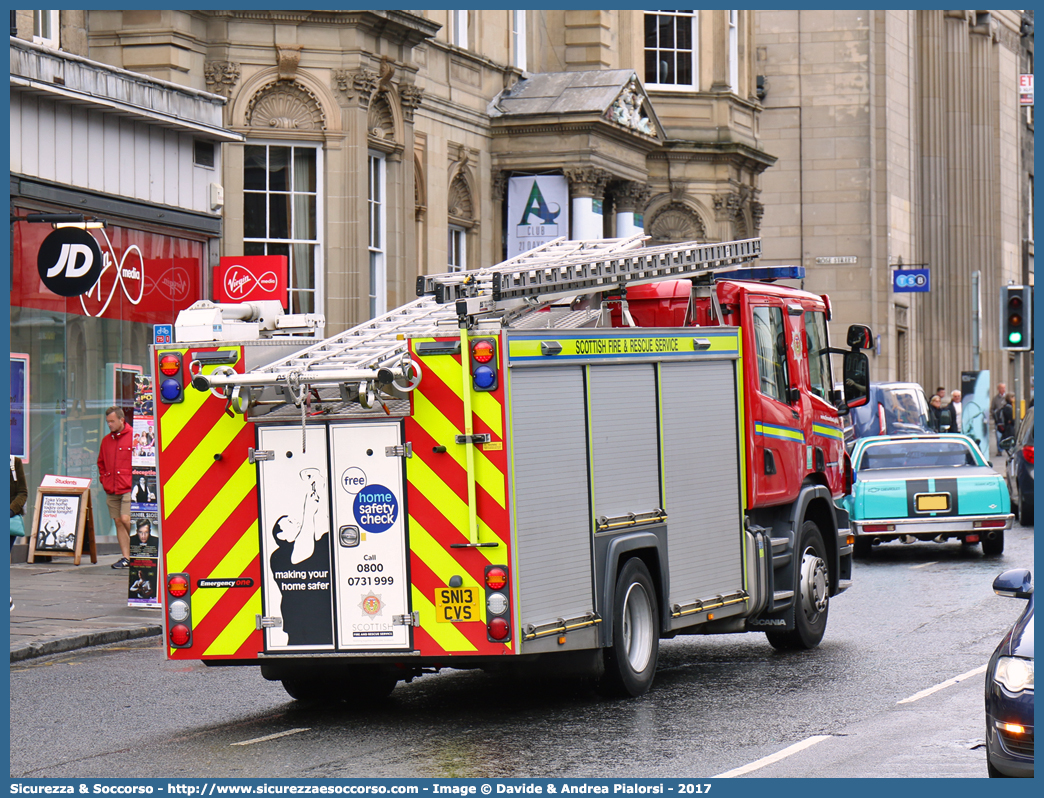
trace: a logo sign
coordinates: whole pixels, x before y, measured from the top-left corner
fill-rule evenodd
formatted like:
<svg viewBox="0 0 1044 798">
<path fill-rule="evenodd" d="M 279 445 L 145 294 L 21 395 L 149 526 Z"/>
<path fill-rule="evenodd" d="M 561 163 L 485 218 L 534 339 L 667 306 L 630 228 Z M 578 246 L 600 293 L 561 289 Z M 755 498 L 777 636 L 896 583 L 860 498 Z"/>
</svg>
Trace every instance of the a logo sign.
<svg viewBox="0 0 1044 798">
<path fill-rule="evenodd" d="M 371 484 L 360 490 L 356 495 L 353 505 L 353 512 L 360 527 L 367 532 L 380 533 L 389 530 L 396 521 L 398 513 L 398 503 L 394 493 L 383 485 Z"/>
<path fill-rule="evenodd" d="M 898 293 L 901 292 L 930 292 L 930 273 L 928 268 L 923 269 L 901 269 L 893 270 L 893 291 Z"/>
<path fill-rule="evenodd" d="M 516 255 L 569 233 L 569 216 L 568 212 L 569 194 L 568 180 L 563 176 L 543 175 L 510 178 L 508 186 L 508 257 Z"/>
<path fill-rule="evenodd" d="M 231 256 L 220 258 L 219 266 L 214 283 L 214 295 L 217 302 L 241 302 L 263 300 L 279 300 L 285 309 L 287 305 L 287 292 L 288 260 L 286 256 Z"/>
<path fill-rule="evenodd" d="M 45 475 L 42 480 L 40 486 L 42 488 L 55 487 L 84 489 L 89 488 L 92 481 L 91 478 L 75 477 L 60 475 Z"/>
<path fill-rule="evenodd" d="M 83 229 L 69 227 L 57 229 L 45 238 L 38 253 L 38 268 L 40 276 L 46 287 L 57 295 L 65 297 L 76 297 L 88 292 L 99 279 L 103 268 L 103 259 L 101 249 L 95 238 Z"/>
</svg>

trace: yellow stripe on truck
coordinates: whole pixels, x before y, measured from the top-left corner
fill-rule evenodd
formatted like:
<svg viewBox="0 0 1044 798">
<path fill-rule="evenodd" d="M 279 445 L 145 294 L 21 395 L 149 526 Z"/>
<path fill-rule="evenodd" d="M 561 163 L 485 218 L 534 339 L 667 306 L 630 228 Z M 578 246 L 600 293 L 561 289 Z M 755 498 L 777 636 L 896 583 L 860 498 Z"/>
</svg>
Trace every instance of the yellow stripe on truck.
<svg viewBox="0 0 1044 798">
<path fill-rule="evenodd" d="M 475 415 L 483 421 L 497 437 L 503 438 L 503 417 L 501 404 L 491 393 L 483 392 L 472 392 L 472 409 Z M 451 390 L 459 396 L 463 378 L 461 364 L 451 357 L 431 357 L 424 360 L 424 367 L 430 370 Z M 466 352 L 462 357 L 466 364 L 469 356 Z"/>
<path fill-rule="evenodd" d="M 255 466 L 245 461 L 234 474 L 196 518 L 186 531 L 170 549 L 167 555 L 168 566 L 172 573 L 182 569 L 195 558 L 255 485 Z M 255 554 L 257 550 L 256 522 L 251 526 L 255 531 L 253 542 Z"/>
<path fill-rule="evenodd" d="M 177 507 L 191 492 L 201 477 L 214 462 L 214 454 L 224 452 L 242 429 L 242 423 L 232 423 L 226 424 L 218 423 L 213 428 L 173 474 L 168 477 L 163 487 L 164 512 L 169 516 L 175 511 Z"/>
</svg>

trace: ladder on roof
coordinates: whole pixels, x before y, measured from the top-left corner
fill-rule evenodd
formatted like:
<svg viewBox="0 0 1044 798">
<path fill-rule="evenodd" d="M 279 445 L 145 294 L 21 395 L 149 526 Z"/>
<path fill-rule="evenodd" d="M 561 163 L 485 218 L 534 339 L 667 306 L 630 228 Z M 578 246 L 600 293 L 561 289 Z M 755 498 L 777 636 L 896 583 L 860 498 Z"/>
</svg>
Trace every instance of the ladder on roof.
<svg viewBox="0 0 1044 798">
<path fill-rule="evenodd" d="M 579 294 L 621 288 L 627 284 L 693 277 L 746 264 L 760 256 L 760 238 L 714 244 L 699 244 L 695 242 L 638 248 L 644 236 L 629 238 L 567 243 L 581 246 L 569 251 L 556 245 L 526 254 L 487 269 L 418 277 L 418 294 L 434 295 L 436 303 L 445 304 L 468 298 L 490 297 L 494 302 L 559 294 Z"/>
<path fill-rule="evenodd" d="M 365 397 L 378 388 L 396 388 L 403 393 L 413 389 L 419 380 L 419 368 L 409 360 L 408 336 L 432 336 L 446 332 L 446 324 L 475 309 L 456 307 L 459 300 L 479 300 L 487 310 L 490 302 L 544 298 L 622 288 L 628 284 L 694 277 L 752 261 L 760 255 L 760 238 L 714 244 L 690 242 L 652 247 L 640 247 L 646 236 L 637 235 L 626 238 L 586 240 L 556 239 L 492 267 L 417 277 L 419 299 L 272 363 L 240 375 L 227 367 L 217 367 L 207 376 L 195 371 L 193 385 L 200 390 L 220 391 L 238 410 L 250 403 L 250 389 L 277 386 L 294 405 L 302 403 L 310 389 L 339 387 L 346 400 L 350 394 Z M 240 388 L 248 388 L 245 397 L 240 397 Z"/>
</svg>

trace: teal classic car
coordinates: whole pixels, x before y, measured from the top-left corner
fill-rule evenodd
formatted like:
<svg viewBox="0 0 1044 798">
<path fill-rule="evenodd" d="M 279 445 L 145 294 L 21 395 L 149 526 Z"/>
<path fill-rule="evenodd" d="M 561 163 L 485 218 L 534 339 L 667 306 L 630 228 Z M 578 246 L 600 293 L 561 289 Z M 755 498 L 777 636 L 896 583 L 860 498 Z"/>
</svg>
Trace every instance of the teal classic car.
<svg viewBox="0 0 1044 798">
<path fill-rule="evenodd" d="M 976 444 L 965 435 L 943 434 L 914 436 L 876 436 L 857 440 L 851 454 L 853 477 L 852 491 L 838 503 L 849 512 L 855 555 L 866 557 L 874 545 L 895 540 L 906 542 L 959 540 L 966 545 L 981 543 L 984 554 L 999 555 L 1003 552 L 1005 530 L 1011 528 L 1013 521 L 1008 490 L 1003 476 L 997 474 L 983 458 Z"/>
</svg>

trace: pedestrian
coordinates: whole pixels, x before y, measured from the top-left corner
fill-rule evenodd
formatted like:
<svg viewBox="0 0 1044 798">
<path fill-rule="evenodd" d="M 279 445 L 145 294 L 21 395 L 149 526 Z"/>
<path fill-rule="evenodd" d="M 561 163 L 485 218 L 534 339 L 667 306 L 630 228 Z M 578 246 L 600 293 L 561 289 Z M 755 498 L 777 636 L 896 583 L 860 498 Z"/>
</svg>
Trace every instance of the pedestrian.
<svg viewBox="0 0 1044 798">
<path fill-rule="evenodd" d="M 24 537 L 26 533 L 22 517 L 24 513 L 28 495 L 27 484 L 21 458 L 11 455 L 10 460 L 11 483 L 10 488 L 10 516 L 11 520 L 10 535 L 10 546 L 9 551 L 13 549 L 16 537 Z M 13 596 L 9 596 L 11 610 L 14 610 Z"/>
<path fill-rule="evenodd" d="M 132 478 L 131 470 L 133 441 L 132 429 L 126 424 L 124 411 L 120 407 L 112 406 L 105 411 L 105 419 L 110 431 L 102 440 L 97 461 L 101 484 L 106 494 L 107 506 L 116 528 L 121 557 L 111 566 L 116 569 L 129 567 L 131 518 L 130 513 Z"/>
<path fill-rule="evenodd" d="M 1008 393 L 1005 397 L 1005 404 L 998 410 L 997 429 L 999 441 L 1011 436 L 1015 435 L 1015 416 L 1014 403 L 1015 397 L 1013 393 Z"/>
<path fill-rule="evenodd" d="M 1006 402 L 1007 387 L 1005 383 L 999 383 L 997 387 L 998 391 L 996 395 L 992 398 L 989 408 L 989 419 L 994 425 L 996 434 L 997 448 L 998 453 L 1001 451 L 999 446 L 1001 438 L 1000 430 L 996 428 L 998 415 L 998 411 L 1003 407 Z"/>
<path fill-rule="evenodd" d="M 960 390 L 956 389 L 951 392 L 951 400 L 950 404 L 952 419 L 952 425 L 950 431 L 954 433 L 961 433 L 962 404 L 962 395 Z"/>
<path fill-rule="evenodd" d="M 951 414 L 952 412 L 949 406 L 943 406 L 939 394 L 934 394 L 931 398 L 929 404 L 929 426 L 935 433 L 949 432 L 952 425 Z"/>
<path fill-rule="evenodd" d="M 939 397 L 940 401 L 941 402 L 945 401 L 946 389 L 941 386 L 936 389 L 935 395 Z"/>
</svg>

